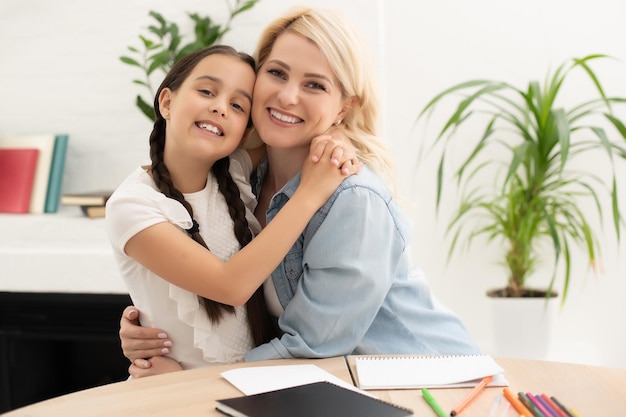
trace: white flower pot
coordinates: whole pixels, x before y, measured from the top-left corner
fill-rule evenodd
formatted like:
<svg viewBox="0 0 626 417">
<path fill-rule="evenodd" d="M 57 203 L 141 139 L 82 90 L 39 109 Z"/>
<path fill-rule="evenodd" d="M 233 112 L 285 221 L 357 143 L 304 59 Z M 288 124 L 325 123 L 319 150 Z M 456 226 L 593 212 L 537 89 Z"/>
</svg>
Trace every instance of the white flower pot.
<svg viewBox="0 0 626 417">
<path fill-rule="evenodd" d="M 545 360 L 549 358 L 550 347 L 558 312 L 559 297 L 548 298 L 531 298 L 527 297 L 513 298 L 488 297 L 491 308 L 493 331 L 493 355 L 495 356 Z"/>
</svg>

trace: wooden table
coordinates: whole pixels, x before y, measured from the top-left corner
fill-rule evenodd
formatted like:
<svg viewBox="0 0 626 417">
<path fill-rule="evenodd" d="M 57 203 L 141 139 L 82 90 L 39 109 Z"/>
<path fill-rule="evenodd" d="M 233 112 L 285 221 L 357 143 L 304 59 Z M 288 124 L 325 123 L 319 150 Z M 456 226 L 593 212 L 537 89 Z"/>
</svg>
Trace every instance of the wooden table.
<svg viewBox="0 0 626 417">
<path fill-rule="evenodd" d="M 520 391 L 536 394 L 544 393 L 555 397 L 567 406 L 572 408 L 583 417 L 611 417 L 626 416 L 626 370 L 564 363 L 521 359 L 494 358 L 505 371 L 505 377 L 509 384 L 509 390 L 516 395 Z M 405 406 L 413 410 L 416 416 L 436 416 L 423 399 L 420 390 L 390 390 L 384 391 L 368 390 L 382 400 Z M 487 417 L 496 396 L 502 393 L 502 388 L 492 387 L 486 389 L 460 413 L 460 417 Z M 454 388 L 452 389 L 435 389 L 429 390 L 443 409 L 448 412 L 472 390 L 468 388 Z M 354 365 L 356 356 L 348 356 L 348 365 L 358 387 L 358 378 Z M 511 409 L 505 416 L 509 417 L 520 416 Z M 505 410 L 503 406 L 506 402 L 503 397 L 499 410 Z M 495 417 L 501 417 L 501 411 Z"/>
<path fill-rule="evenodd" d="M 217 399 L 242 396 L 240 391 L 219 375 L 222 371 L 238 367 L 278 365 L 289 365 L 310 363 L 318 366 L 347 382 L 352 383 L 344 356 L 335 358 L 311 360 L 279 360 L 262 362 L 240 363 L 233 365 L 221 365 L 172 373 L 110 384 L 54 398 L 14 410 L 1 415 L 5 417 L 34 417 L 38 416 L 53 417 L 158 417 L 225 416 L 215 409 Z"/>
<path fill-rule="evenodd" d="M 179 372 L 135 380 L 120 382 L 73 393 L 34 404 L 6 413 L 3 417 L 28 417 L 44 416 L 48 417 L 123 416 L 141 417 L 146 416 L 224 416 L 215 410 L 215 400 L 243 395 L 219 374 L 225 370 L 240 367 L 311 363 L 318 366 L 347 382 L 358 384 L 358 379 L 354 367 L 355 356 L 350 356 L 346 359 L 342 357 L 312 360 L 282 360 L 217 366 Z M 626 415 L 626 370 L 613 369 L 563 363 L 503 358 L 495 359 L 505 370 L 505 375 L 513 392 L 545 393 L 556 397 L 585 417 L 612 417 Z M 422 398 L 419 390 L 389 390 L 385 391 L 369 391 L 381 399 L 411 408 L 417 416 L 435 416 Z M 495 397 L 502 392 L 501 388 L 488 388 L 461 413 L 461 417 L 487 417 Z M 450 410 L 471 389 L 463 388 L 430 390 L 444 410 Z M 518 416 L 514 411 L 508 411 L 507 417 Z"/>
</svg>

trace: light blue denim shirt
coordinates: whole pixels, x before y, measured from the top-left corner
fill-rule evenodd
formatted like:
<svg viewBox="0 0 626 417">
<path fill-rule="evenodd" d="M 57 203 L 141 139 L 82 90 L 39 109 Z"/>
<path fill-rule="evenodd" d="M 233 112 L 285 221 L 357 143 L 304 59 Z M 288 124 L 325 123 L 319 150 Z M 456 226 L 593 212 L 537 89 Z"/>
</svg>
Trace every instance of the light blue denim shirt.
<svg viewBox="0 0 626 417">
<path fill-rule="evenodd" d="M 357 354 L 470 354 L 480 352 L 461 321 L 450 311 L 433 298 L 424 275 L 420 270 L 411 267 L 409 250 L 410 224 L 407 216 L 400 211 L 387 188 L 377 175 L 365 167 L 358 174 L 345 179 L 328 201 L 315 215 L 283 261 L 272 274 L 273 283 L 284 312 L 279 318 L 278 322 L 283 335 L 251 350 L 245 357 L 246 361 L 301 357 L 313 358 Z M 293 194 L 300 181 L 299 174 L 274 196 L 267 212 L 267 222 L 272 219 Z M 267 166 L 265 160 L 260 166 L 253 188 L 257 193 Z"/>
</svg>

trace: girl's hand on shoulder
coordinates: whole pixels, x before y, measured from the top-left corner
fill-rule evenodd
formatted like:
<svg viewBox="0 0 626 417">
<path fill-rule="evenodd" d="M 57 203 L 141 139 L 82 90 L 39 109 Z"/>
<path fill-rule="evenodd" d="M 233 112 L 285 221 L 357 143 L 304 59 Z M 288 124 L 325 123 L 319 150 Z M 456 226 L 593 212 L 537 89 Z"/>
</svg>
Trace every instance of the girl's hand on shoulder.
<svg viewBox="0 0 626 417">
<path fill-rule="evenodd" d="M 300 184 L 298 190 L 302 189 L 306 194 L 310 202 L 318 201 L 319 197 L 320 206 L 329 198 L 343 180 L 348 176 L 356 173 L 356 168 L 354 164 L 344 164 L 340 166 L 335 159 L 336 151 L 335 146 L 323 146 L 321 155 L 314 162 L 312 158 L 306 158 L 303 166 Z"/>
<path fill-rule="evenodd" d="M 330 131 L 326 134 L 315 137 L 311 143 L 309 155 L 313 162 L 318 162 L 327 148 L 332 150 L 331 155 L 331 164 L 340 168 L 345 177 L 347 176 L 358 173 L 361 167 L 361 163 L 357 155 L 357 149 L 346 135 L 344 129 L 336 128 Z"/>
</svg>

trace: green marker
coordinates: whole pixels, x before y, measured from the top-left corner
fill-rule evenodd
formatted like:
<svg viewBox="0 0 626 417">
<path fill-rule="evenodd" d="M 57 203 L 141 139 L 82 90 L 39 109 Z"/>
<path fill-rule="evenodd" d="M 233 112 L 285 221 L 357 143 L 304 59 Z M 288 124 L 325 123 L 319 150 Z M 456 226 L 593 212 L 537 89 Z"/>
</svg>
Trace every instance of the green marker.
<svg viewBox="0 0 626 417">
<path fill-rule="evenodd" d="M 426 388 L 422 388 L 421 390 L 423 397 L 425 400 L 437 415 L 439 417 L 448 417 L 448 416 L 438 404 L 435 400 L 434 398 Z"/>
</svg>

